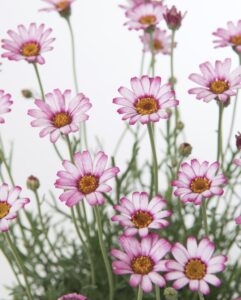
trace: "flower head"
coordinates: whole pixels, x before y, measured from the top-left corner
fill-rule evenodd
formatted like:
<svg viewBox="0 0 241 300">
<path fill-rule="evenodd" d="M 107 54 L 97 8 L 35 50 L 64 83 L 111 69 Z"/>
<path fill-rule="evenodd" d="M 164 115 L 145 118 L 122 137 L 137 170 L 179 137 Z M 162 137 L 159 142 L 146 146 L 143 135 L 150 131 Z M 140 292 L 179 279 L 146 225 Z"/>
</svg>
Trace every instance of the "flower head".
<svg viewBox="0 0 241 300">
<path fill-rule="evenodd" d="M 179 11 L 176 10 L 178 9 L 174 6 L 172 6 L 171 9 L 167 9 L 164 15 L 163 15 L 169 29 L 174 30 L 178 30 L 180 27 L 183 19 L 185 15 L 186 14 L 182 15 L 183 14 Z"/>
<path fill-rule="evenodd" d="M 209 284 L 216 286 L 221 286 L 221 281 L 214 274 L 218 272 L 222 272 L 225 268 L 225 264 L 227 260 L 226 256 L 221 255 L 213 257 L 213 255 L 215 248 L 214 244 L 207 238 L 202 239 L 198 245 L 195 237 L 189 237 L 187 240 L 187 249 L 182 244 L 178 243 L 174 244 L 171 251 L 173 256 L 174 256 L 175 260 L 171 260 L 165 264 L 170 271 L 170 272 L 165 275 L 166 280 L 175 280 L 172 288 L 180 289 L 189 283 L 189 288 L 193 291 L 199 291 L 206 296 L 210 291 Z"/>
<path fill-rule="evenodd" d="M 134 6 L 134 7 L 127 10 L 126 12 L 126 16 L 129 20 L 123 25 L 127 25 L 129 30 L 136 29 L 134 30 L 146 29 L 150 27 L 150 26 L 154 26 L 158 24 L 163 18 L 163 14 L 165 10 L 165 8 L 162 4 L 156 5 L 155 3 L 149 2 L 148 3 L 144 3 L 139 5 Z"/>
<path fill-rule="evenodd" d="M 191 94 L 197 94 L 196 98 L 199 100 L 203 99 L 204 102 L 209 102 L 214 99 L 220 100 L 221 102 L 225 102 L 232 96 L 236 95 L 237 89 L 241 87 L 241 67 L 236 68 L 234 71 L 230 72 L 231 64 L 231 59 L 225 59 L 224 62 L 218 61 L 217 60 L 214 67 L 210 62 L 206 62 L 200 65 L 199 67 L 201 71 L 202 75 L 192 73 L 189 77 L 189 79 L 202 86 L 190 89 L 189 92 Z"/>
<path fill-rule="evenodd" d="M 64 171 L 59 171 L 57 174 L 59 177 L 55 184 L 56 188 L 64 189 L 65 190 L 61 195 L 59 199 L 64 202 L 67 206 L 71 207 L 79 202 L 85 197 L 90 205 L 101 205 L 105 202 L 104 198 L 103 193 L 111 191 L 112 188 L 108 185 L 107 186 L 107 181 L 116 175 L 119 171 L 119 167 L 113 167 L 106 169 L 107 160 L 108 158 L 106 154 L 102 151 L 98 152 L 93 161 L 88 150 L 74 154 L 74 162 L 72 163 L 66 160 L 62 163 L 65 169 Z"/>
<path fill-rule="evenodd" d="M 81 93 L 77 94 L 74 98 L 71 98 L 71 90 L 65 90 L 63 94 L 59 89 L 56 89 L 51 93 L 46 94 L 46 102 L 41 101 L 43 100 L 36 99 L 35 103 L 38 109 L 29 109 L 28 114 L 36 119 L 30 123 L 34 127 L 44 127 L 40 132 L 40 137 L 43 137 L 50 133 L 50 138 L 51 142 L 55 143 L 57 141 L 61 134 L 68 135 L 69 133 L 78 131 L 79 127 L 79 123 L 88 120 L 89 116 L 85 113 L 91 108 L 92 105 L 86 97 Z"/>
<path fill-rule="evenodd" d="M 216 32 L 213 33 L 213 35 L 219 38 L 219 39 L 212 41 L 216 44 L 215 48 L 231 46 L 237 53 L 241 53 L 241 20 L 239 20 L 236 25 L 232 22 L 231 21 L 227 22 L 227 29 L 222 28 L 218 28 Z"/>
<path fill-rule="evenodd" d="M 11 111 L 10 107 L 13 103 L 12 99 L 11 101 L 10 98 L 11 100 L 11 95 L 9 94 L 5 94 L 4 90 L 0 90 L 0 115 L 6 113 L 10 112 Z M 0 117 L 0 124 L 5 122 L 4 118 Z"/>
<path fill-rule="evenodd" d="M 177 187 L 173 195 L 180 197 L 181 201 L 185 203 L 188 202 L 192 202 L 197 205 L 200 205 L 202 201 L 206 198 L 210 198 L 215 195 L 222 195 L 224 191 L 222 187 L 227 181 L 225 177 L 222 173 L 216 174 L 219 168 L 219 163 L 215 162 L 210 165 L 207 161 L 200 163 L 197 159 L 193 159 L 190 164 L 186 162 L 182 163 L 180 169 L 178 173 L 178 179 L 172 182 L 172 185 Z"/>
<path fill-rule="evenodd" d="M 113 103 L 124 106 L 118 109 L 118 113 L 125 115 L 121 118 L 125 120 L 129 119 L 129 124 L 134 125 L 138 121 L 144 124 L 151 122 L 156 122 L 162 119 L 169 119 L 169 113 L 165 110 L 168 108 L 173 107 L 178 105 L 179 101 L 174 99 L 175 94 L 171 87 L 170 83 L 161 86 L 161 78 L 157 77 L 151 78 L 147 76 L 143 76 L 140 78 L 135 77 L 131 79 L 131 84 L 132 90 L 121 86 L 118 90 L 122 97 L 120 97 L 113 99 Z"/>
<path fill-rule="evenodd" d="M 79 294 L 73 293 L 72 294 L 68 294 L 64 295 L 57 299 L 60 300 L 87 300 L 87 297 L 84 296 Z"/>
<path fill-rule="evenodd" d="M 131 274 L 130 279 L 130 284 L 132 287 L 136 287 L 140 285 L 143 291 L 147 293 L 152 292 L 152 284 L 155 284 L 161 287 L 165 286 L 166 283 L 163 277 L 158 273 L 163 272 L 168 270 L 165 265 L 167 261 L 162 259 L 169 251 L 171 248 L 171 244 L 164 239 L 160 239 L 158 235 L 154 234 L 151 234 L 146 237 L 142 238 L 140 242 L 135 238 L 122 236 L 119 240 L 123 251 L 115 249 L 111 250 L 111 255 L 118 259 L 112 263 L 113 272 L 118 275 Z"/>
<path fill-rule="evenodd" d="M 18 186 L 12 187 L 14 188 L 9 188 L 7 184 L 3 183 L 0 187 L 0 231 L 3 232 L 8 231 L 9 227 L 9 222 L 17 217 L 17 211 L 22 208 L 28 203 L 31 201 L 27 198 L 19 198 L 19 195 L 22 189 Z"/>
<path fill-rule="evenodd" d="M 45 60 L 42 55 L 45 52 L 50 51 L 54 48 L 49 45 L 56 39 L 54 38 L 48 38 L 53 29 L 46 29 L 44 24 L 39 25 L 38 27 L 35 23 L 31 23 L 27 29 L 24 25 L 18 25 L 18 31 L 16 32 L 12 30 L 8 30 L 7 32 L 11 39 L 2 39 L 3 44 L 2 47 L 8 51 L 4 53 L 3 52 L 2 57 L 8 58 L 9 60 L 13 60 L 17 61 L 21 60 L 25 60 L 30 63 L 35 63 L 44 64 Z"/>
<path fill-rule="evenodd" d="M 170 54 L 171 50 L 171 37 L 167 32 L 166 30 L 162 30 L 158 28 L 156 28 L 153 34 L 153 44 L 151 47 L 151 38 L 149 33 L 145 32 L 143 34 L 140 38 L 143 43 L 144 47 L 143 51 L 147 52 L 147 51 L 151 52 L 153 47 L 153 49 L 155 54 L 159 53 L 166 54 Z"/>
<path fill-rule="evenodd" d="M 236 224 L 240 225 L 241 223 L 241 216 L 240 216 L 236 218 L 235 219 Z"/>
<path fill-rule="evenodd" d="M 44 8 L 39 11 L 51 12 L 54 11 L 59 12 L 61 16 L 65 16 L 65 17 L 70 15 L 71 11 L 71 7 L 72 3 L 76 0 L 41 0 L 51 5 L 50 7 Z"/>
<path fill-rule="evenodd" d="M 138 233 L 142 237 L 147 236 L 149 232 L 149 229 L 160 229 L 169 225 L 168 221 L 163 218 L 170 217 L 171 212 L 167 210 L 162 210 L 166 205 L 166 201 L 159 195 L 148 201 L 148 194 L 144 192 L 141 193 L 135 192 L 132 195 L 132 199 L 130 200 L 124 197 L 120 199 L 121 204 L 114 207 L 115 210 L 121 214 L 119 215 L 112 216 L 112 220 L 119 222 L 119 224 L 125 228 L 125 236 L 132 236 Z"/>
</svg>

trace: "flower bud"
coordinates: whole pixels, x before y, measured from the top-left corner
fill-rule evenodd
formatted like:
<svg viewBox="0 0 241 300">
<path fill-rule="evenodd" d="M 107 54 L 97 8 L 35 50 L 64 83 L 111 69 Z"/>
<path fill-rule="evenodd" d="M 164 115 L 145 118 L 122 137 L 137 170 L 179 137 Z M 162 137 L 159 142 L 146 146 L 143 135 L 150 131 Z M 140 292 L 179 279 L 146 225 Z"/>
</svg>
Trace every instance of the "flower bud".
<svg viewBox="0 0 241 300">
<path fill-rule="evenodd" d="M 236 141 L 236 143 L 237 149 L 241 151 L 241 134 L 239 131 L 237 135 L 235 135 Z"/>
<path fill-rule="evenodd" d="M 40 187 L 40 183 L 38 178 L 32 175 L 28 177 L 27 181 L 26 185 L 27 183 L 27 188 L 33 191 L 35 191 Z"/>
<path fill-rule="evenodd" d="M 182 121 L 178 121 L 176 127 L 178 130 L 182 130 L 184 127 L 184 123 Z"/>
<path fill-rule="evenodd" d="M 192 146 L 188 143 L 182 143 L 179 147 L 179 149 L 178 150 L 180 155 L 185 157 L 189 156 L 192 152 Z"/>
<path fill-rule="evenodd" d="M 33 95 L 31 90 L 27 89 L 23 89 L 21 92 L 23 97 L 29 99 L 29 98 L 33 98 Z"/>
<path fill-rule="evenodd" d="M 178 299 L 178 295 L 177 291 L 173 288 L 171 287 L 167 287 L 169 288 L 165 288 L 164 293 L 165 299 L 168 300 L 176 300 Z"/>
<path fill-rule="evenodd" d="M 179 11 L 176 10 L 178 9 L 174 6 L 172 6 L 171 9 L 167 9 L 166 13 L 163 16 L 166 22 L 169 29 L 174 30 L 178 30 L 180 28 L 182 21 L 183 17 L 184 19 L 185 13 L 182 17 L 182 13 Z"/>
</svg>

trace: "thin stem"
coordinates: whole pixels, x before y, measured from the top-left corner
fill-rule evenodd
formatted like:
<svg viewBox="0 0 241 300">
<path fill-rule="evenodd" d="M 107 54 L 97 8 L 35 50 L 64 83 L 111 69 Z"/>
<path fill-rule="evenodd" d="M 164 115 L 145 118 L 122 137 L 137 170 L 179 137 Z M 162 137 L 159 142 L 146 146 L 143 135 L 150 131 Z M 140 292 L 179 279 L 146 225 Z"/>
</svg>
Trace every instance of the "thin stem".
<svg viewBox="0 0 241 300">
<path fill-rule="evenodd" d="M 143 74 L 145 62 L 145 58 L 146 52 L 144 51 L 142 51 L 141 63 L 140 70 L 140 76 L 144 75 Z"/>
<path fill-rule="evenodd" d="M 66 135 L 66 140 L 69 152 L 71 162 L 73 163 L 74 159 L 73 158 L 73 153 L 70 140 L 68 135 Z"/>
<path fill-rule="evenodd" d="M 205 198 L 202 202 L 201 206 L 202 212 L 203 224 L 204 222 L 205 235 L 208 236 L 208 224 L 207 219 L 206 206 L 206 202 Z"/>
<path fill-rule="evenodd" d="M 223 105 L 220 101 L 219 106 L 219 110 L 218 127 L 218 132 L 217 149 L 217 161 L 220 161 L 222 165 L 223 160 L 223 156 L 222 143 L 222 126 L 223 110 Z"/>
<path fill-rule="evenodd" d="M 33 300 L 33 298 L 31 294 L 31 291 L 29 283 L 27 277 L 25 268 L 23 263 L 20 257 L 17 249 L 12 241 L 9 233 L 7 232 L 6 231 L 5 236 L 7 240 L 8 244 L 12 251 L 15 259 L 20 271 L 22 274 L 25 282 L 26 288 L 26 293 L 27 297 L 29 300 Z"/>
<path fill-rule="evenodd" d="M 203 297 L 203 293 L 202 295 L 199 291 L 198 293 L 199 297 L 200 300 L 205 300 L 204 295 Z"/>
<path fill-rule="evenodd" d="M 155 74 L 155 59 L 154 44 L 154 39 L 153 34 L 154 34 L 152 30 L 150 33 L 150 41 L 151 57 L 151 64 L 150 64 L 152 71 L 152 75 L 154 78 Z"/>
<path fill-rule="evenodd" d="M 174 57 L 175 35 L 175 30 L 172 30 L 171 41 L 171 46 L 170 63 L 171 76 L 170 80 L 171 78 L 171 83 L 174 90 L 175 85 L 174 68 Z"/>
<path fill-rule="evenodd" d="M 2 158 L 3 162 L 3 163 L 7 171 L 9 178 L 11 182 L 12 186 L 15 186 L 15 184 L 12 174 L 11 169 L 6 160 L 5 156 L 4 154 Z"/>
<path fill-rule="evenodd" d="M 154 137 L 153 129 L 152 128 L 151 123 L 148 123 L 147 128 L 148 126 L 148 130 L 150 141 L 151 147 L 153 160 L 153 164 L 154 180 L 154 191 L 157 196 L 158 192 L 158 164 L 156 151 Z"/>
<path fill-rule="evenodd" d="M 142 300 L 143 295 L 143 291 L 140 285 L 139 286 L 138 291 L 137 300 Z"/>
<path fill-rule="evenodd" d="M 108 258 L 108 254 L 107 254 L 103 239 L 103 230 L 99 208 L 100 207 L 96 206 L 94 208 L 95 217 L 97 222 L 98 234 L 99 242 L 103 258 L 106 269 L 107 274 L 108 278 L 109 290 L 109 300 L 113 300 L 114 298 L 114 293 L 113 280 L 111 267 Z"/>
<path fill-rule="evenodd" d="M 156 300 L 160 300 L 160 287 L 156 285 L 155 286 L 155 292 Z"/>
<path fill-rule="evenodd" d="M 41 97 L 44 102 L 45 100 L 45 95 L 42 82 L 40 76 L 37 64 L 35 63 L 33 63 L 34 68 L 37 78 L 39 86 L 41 93 Z"/>
<path fill-rule="evenodd" d="M 56 153 L 60 160 L 63 161 L 64 159 L 59 150 L 55 144 L 54 142 L 53 145 L 53 146 Z"/>
</svg>

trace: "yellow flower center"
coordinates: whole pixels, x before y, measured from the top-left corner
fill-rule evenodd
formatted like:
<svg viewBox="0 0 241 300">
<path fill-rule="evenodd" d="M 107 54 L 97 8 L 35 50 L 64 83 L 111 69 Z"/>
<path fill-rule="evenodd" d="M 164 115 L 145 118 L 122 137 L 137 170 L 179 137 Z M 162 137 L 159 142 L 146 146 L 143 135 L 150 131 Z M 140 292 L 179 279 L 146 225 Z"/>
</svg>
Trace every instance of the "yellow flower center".
<svg viewBox="0 0 241 300">
<path fill-rule="evenodd" d="M 145 97 L 147 98 L 142 98 L 138 99 L 138 100 L 135 105 L 136 110 L 138 114 L 145 115 L 151 114 L 157 112 L 159 107 L 158 108 L 158 103 L 154 98 L 150 97 Z"/>
<path fill-rule="evenodd" d="M 132 260 L 131 265 L 133 272 L 137 274 L 145 275 L 151 272 L 153 269 L 154 264 L 151 258 L 147 256 L 138 256 Z"/>
<path fill-rule="evenodd" d="M 65 1 L 67 0 L 63 1 L 60 1 L 60 2 L 56 4 L 56 8 L 60 11 L 63 11 L 69 9 L 69 1 Z"/>
<path fill-rule="evenodd" d="M 207 268 L 205 264 L 199 259 L 191 259 L 186 263 L 185 267 L 185 271 L 184 271 L 187 278 L 191 280 L 200 280 L 204 278 L 207 272 Z"/>
<path fill-rule="evenodd" d="M 222 80 L 216 80 L 218 81 L 213 81 L 210 85 L 210 89 L 213 93 L 218 94 L 220 94 L 224 92 L 229 89 L 229 85 L 226 81 Z"/>
<path fill-rule="evenodd" d="M 72 119 L 70 115 L 69 114 L 65 112 L 63 112 L 55 114 L 52 120 L 53 124 L 55 127 L 60 128 L 67 125 L 71 123 Z"/>
<path fill-rule="evenodd" d="M 241 45 L 241 35 L 237 35 L 235 36 L 234 36 L 230 38 L 230 42 L 237 46 Z"/>
<path fill-rule="evenodd" d="M 192 192 L 197 193 L 201 193 L 209 189 L 210 187 L 210 183 L 208 179 L 202 177 L 198 177 L 193 180 L 192 180 L 190 188 L 191 188 Z"/>
<path fill-rule="evenodd" d="M 139 23 L 141 23 L 143 25 L 151 25 L 149 26 L 154 25 L 156 24 L 156 20 L 157 20 L 155 15 L 145 15 L 147 16 L 143 16 L 139 19 Z"/>
<path fill-rule="evenodd" d="M 0 219 L 1 219 L 8 215 L 10 208 L 11 208 L 9 204 L 5 201 L 1 202 L 0 203 Z"/>
<path fill-rule="evenodd" d="M 132 216 L 131 220 L 137 228 L 144 228 L 148 226 L 153 220 L 153 219 L 152 215 L 148 212 L 139 210 Z"/>
<path fill-rule="evenodd" d="M 163 45 L 161 41 L 157 39 L 154 39 L 154 43 L 153 44 L 154 50 L 158 51 L 163 49 Z"/>
<path fill-rule="evenodd" d="M 79 180 L 78 185 L 79 191 L 83 193 L 84 194 L 89 194 L 95 191 L 97 188 L 99 184 L 98 180 L 99 179 L 92 175 L 85 175 Z"/>
<path fill-rule="evenodd" d="M 39 55 L 40 49 L 40 47 L 38 43 L 34 42 L 28 42 L 30 43 L 26 43 L 22 46 L 21 50 L 21 54 L 24 56 L 28 57 L 35 56 Z"/>
</svg>

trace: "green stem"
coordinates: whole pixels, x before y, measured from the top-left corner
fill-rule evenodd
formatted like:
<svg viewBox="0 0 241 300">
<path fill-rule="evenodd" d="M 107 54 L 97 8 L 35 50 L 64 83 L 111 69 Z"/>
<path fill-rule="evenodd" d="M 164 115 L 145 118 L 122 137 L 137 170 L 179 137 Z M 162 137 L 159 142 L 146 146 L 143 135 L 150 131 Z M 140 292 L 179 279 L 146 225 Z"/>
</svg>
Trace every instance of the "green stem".
<svg viewBox="0 0 241 300">
<path fill-rule="evenodd" d="M 70 140 L 68 135 L 66 135 L 66 140 L 67 144 L 70 157 L 71 162 L 73 163 L 74 162 L 73 153 Z"/>
<path fill-rule="evenodd" d="M 174 50 L 175 46 L 174 48 L 175 42 L 175 30 L 172 30 L 171 41 L 171 47 L 170 62 L 171 78 L 170 77 L 172 86 L 173 90 L 175 86 L 174 67 Z"/>
<path fill-rule="evenodd" d="M 29 300 L 33 300 L 33 298 L 31 294 L 31 291 L 29 283 L 27 277 L 25 268 L 23 263 L 18 253 L 18 251 L 11 239 L 10 235 L 7 231 L 5 234 L 8 244 L 12 251 L 15 259 L 20 271 L 22 274 L 25 282 L 26 288 L 26 293 L 27 297 Z"/>
<path fill-rule="evenodd" d="M 222 142 L 222 127 L 223 111 L 223 105 L 220 101 L 219 106 L 219 110 L 218 127 L 218 132 L 217 149 L 217 161 L 220 161 L 222 166 L 223 159 L 223 155 Z"/>
<path fill-rule="evenodd" d="M 99 242 L 103 258 L 106 269 L 107 274 L 108 278 L 109 290 L 109 300 L 113 300 L 114 298 L 114 293 L 113 280 L 111 267 L 108 258 L 108 254 L 107 254 L 103 239 L 103 230 L 99 208 L 100 207 L 96 206 L 94 208 L 95 217 L 97 222 L 98 234 Z"/>
<path fill-rule="evenodd" d="M 140 70 L 140 76 L 144 75 L 143 74 L 145 62 L 145 56 L 146 52 L 144 51 L 142 51 L 141 65 Z"/>
<path fill-rule="evenodd" d="M 143 292 L 141 286 L 139 285 L 138 291 L 137 300 L 142 300 L 143 296 Z"/>
<path fill-rule="evenodd" d="M 147 124 L 148 130 L 150 141 L 151 147 L 153 160 L 153 164 L 154 182 L 154 191 L 157 196 L 158 192 L 158 164 L 156 151 L 154 137 L 153 129 L 150 122 Z"/>
<path fill-rule="evenodd" d="M 37 64 L 35 63 L 33 63 L 34 68 L 37 78 L 39 86 L 41 93 L 41 97 L 44 102 L 45 100 L 45 96 L 42 82 L 40 76 Z"/>
<path fill-rule="evenodd" d="M 152 30 L 150 33 L 150 41 L 151 57 L 151 63 L 152 75 L 154 78 L 155 74 L 155 59 L 154 44 L 154 39 L 153 35 L 154 33 Z"/>
<path fill-rule="evenodd" d="M 204 295 L 203 297 L 203 293 L 202 295 L 199 291 L 198 293 L 199 297 L 200 300 L 205 300 Z"/>
<path fill-rule="evenodd" d="M 202 212 L 203 224 L 204 222 L 205 235 L 208 236 L 208 224 L 207 220 L 206 205 L 206 200 L 205 198 L 202 202 L 201 206 Z"/>
<path fill-rule="evenodd" d="M 56 153 L 60 160 L 63 161 L 64 159 L 59 150 L 55 144 L 54 142 L 53 145 L 53 146 Z"/>
<path fill-rule="evenodd" d="M 160 300 L 160 287 L 156 285 L 155 286 L 155 292 L 156 300 Z"/>
</svg>

